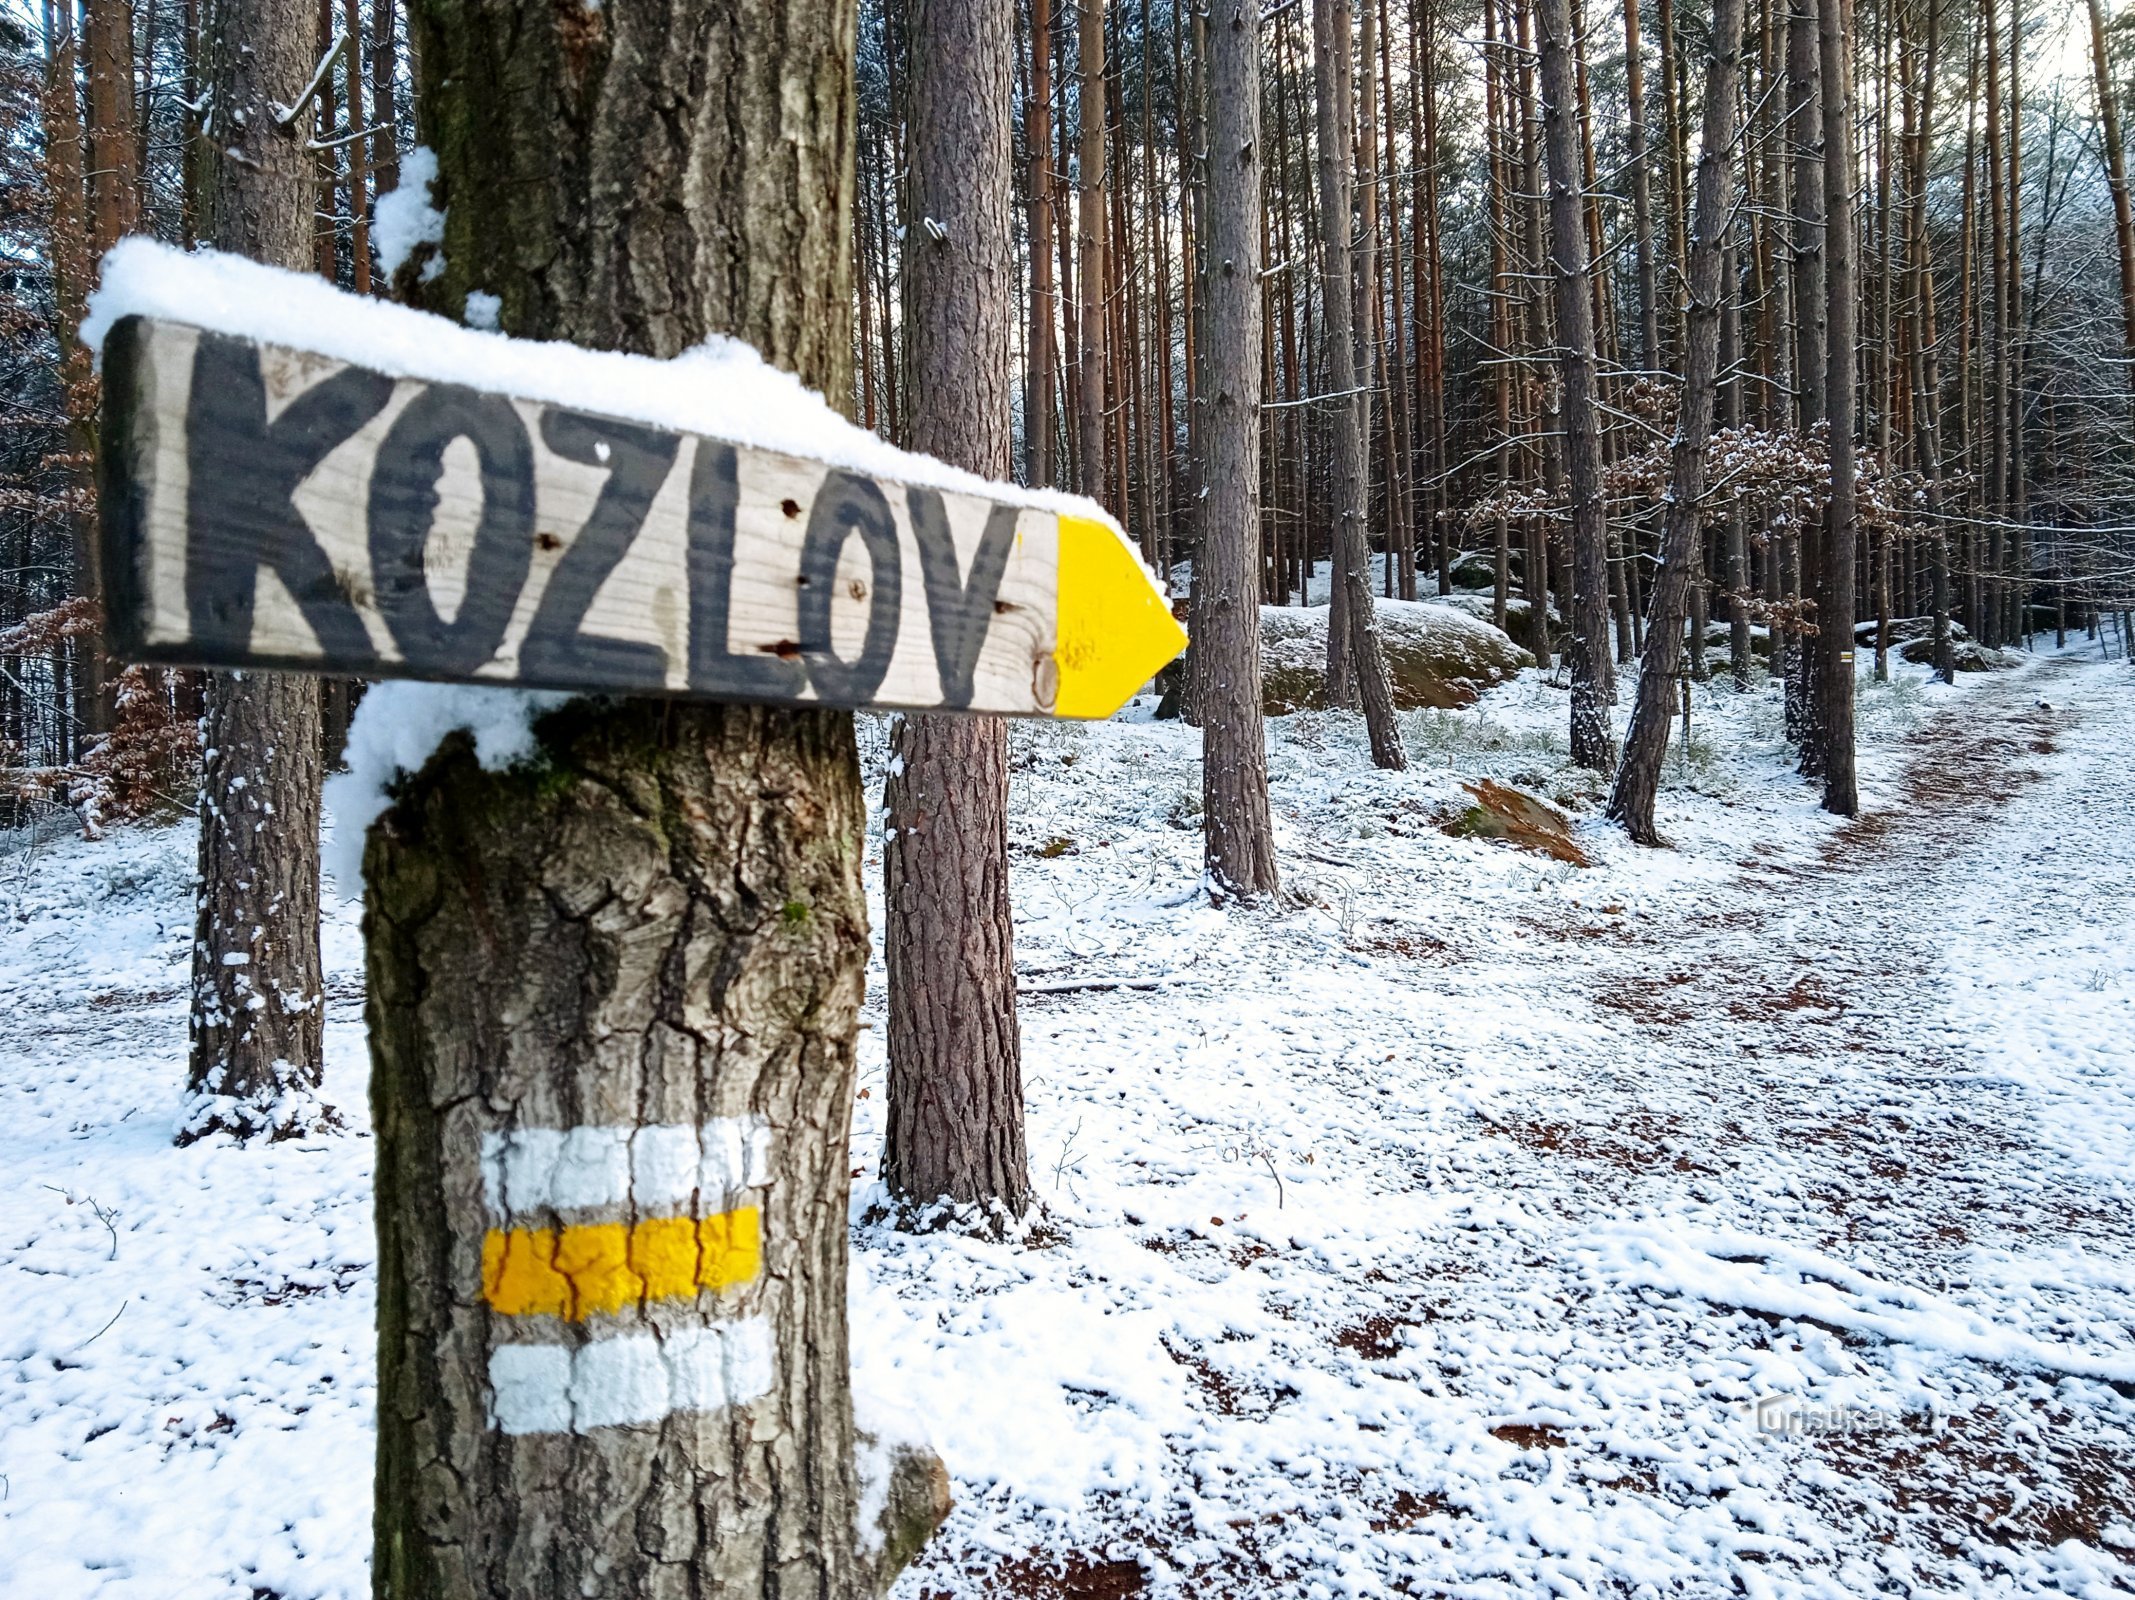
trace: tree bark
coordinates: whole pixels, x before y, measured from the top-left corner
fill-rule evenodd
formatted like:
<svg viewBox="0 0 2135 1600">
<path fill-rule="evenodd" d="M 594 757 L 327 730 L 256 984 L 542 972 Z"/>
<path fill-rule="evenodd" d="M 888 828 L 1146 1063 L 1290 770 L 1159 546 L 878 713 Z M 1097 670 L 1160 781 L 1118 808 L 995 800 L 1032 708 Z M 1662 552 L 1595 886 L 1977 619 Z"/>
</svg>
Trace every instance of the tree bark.
<svg viewBox="0 0 2135 1600">
<path fill-rule="evenodd" d="M 1105 380 L 1108 345 L 1106 330 L 1109 277 L 1106 269 L 1107 219 L 1105 115 L 1105 0 L 1077 0 L 1078 34 L 1079 213 L 1077 270 L 1081 297 L 1077 346 L 1080 380 L 1077 398 L 1077 428 L 1079 437 L 1078 488 L 1091 498 L 1109 502 L 1106 456 Z"/>
<path fill-rule="evenodd" d="M 913 1222 L 950 1219 L 929 1209 L 945 1198 L 953 1208 L 975 1207 L 990 1227 L 1021 1216 L 1030 1206 L 1007 863 L 1008 725 L 999 718 L 912 714 L 897 720 L 886 800 L 884 867 L 888 1074 L 883 1180 Z M 909 19 L 914 67 L 908 91 L 909 216 L 925 221 L 908 237 L 904 268 L 911 447 L 990 478 L 1011 474 L 1011 329 L 1015 307 L 1010 116 L 1015 21 L 1013 0 L 917 0 Z M 984 528 L 966 538 L 975 560 Z"/>
<path fill-rule="evenodd" d="M 357 294 L 370 294 L 372 282 L 369 236 L 370 197 L 366 139 L 354 138 L 348 146 L 348 193 L 349 197 L 351 286 Z M 347 123 L 350 134 L 359 134 L 367 127 L 364 86 L 361 0 L 343 0 L 343 28 L 349 41 L 345 53 Z"/>
<path fill-rule="evenodd" d="M 1383 770 L 1406 768 L 1370 583 L 1369 549 L 1364 526 L 1368 504 L 1368 473 L 1362 403 L 1356 370 L 1351 258 L 1353 113 L 1347 99 L 1352 38 L 1350 0 L 1313 0 L 1317 155 L 1323 265 L 1323 373 L 1335 444 L 1331 488 L 1335 504 L 1334 582 L 1340 585 L 1339 606 L 1346 618 L 1346 650 L 1336 650 L 1333 614 L 1338 601 L 1330 594 L 1328 701 L 1339 704 L 1338 685 L 1353 680 L 1359 691 L 1374 763 Z"/>
<path fill-rule="evenodd" d="M 1830 442 L 1831 489 L 1822 540 L 1822 568 L 1818 599 L 1818 724 L 1823 748 L 1824 810 L 1850 818 L 1858 812 L 1855 766 L 1856 458 L 1855 431 L 1857 317 L 1855 260 L 1852 62 L 1847 0 L 1819 0 L 1819 55 L 1822 92 L 1828 346 L 1825 373 L 1825 410 Z"/>
<path fill-rule="evenodd" d="M 2095 91 L 2102 125 L 2102 156 L 2113 203 L 2122 310 L 2124 351 L 2129 364 L 2126 377 L 2135 386 L 2135 207 L 2131 202 L 2117 98 L 2111 78 L 2101 0 L 2087 0 Z"/>
<path fill-rule="evenodd" d="M 396 0 L 372 0 L 371 84 L 370 109 L 378 130 L 371 143 L 370 160 L 373 193 L 382 196 L 398 186 L 398 153 L 396 119 Z"/>
<path fill-rule="evenodd" d="M 1654 587 L 1635 706 L 1608 812 L 1641 845 L 1661 843 L 1654 821 L 1654 805 L 1676 705 L 1683 650 L 1683 613 L 1701 533 L 1707 446 L 1712 424 L 1719 354 L 1731 190 L 1731 159 L 1744 0 L 1715 0 L 1688 264 L 1689 298 L 1684 331 L 1684 383 L 1664 514 L 1662 568 Z"/>
<path fill-rule="evenodd" d="M 1197 564 L 1205 849 L 1208 874 L 1222 890 L 1245 895 L 1274 894 L 1280 887 L 1267 788 L 1267 764 L 1261 694 L 1259 516 L 1263 318 L 1261 310 L 1261 162 L 1258 21 L 1251 0 L 1220 0 L 1209 20 L 1207 254 L 1209 265 L 1204 311 L 1205 407 L 1199 560 Z"/>
<path fill-rule="evenodd" d="M 1941 429 L 1941 396 L 1934 273 L 1928 221 L 1927 187 L 1940 37 L 1939 4 L 1928 0 L 1925 60 L 1917 111 L 1908 103 L 1912 123 L 1909 140 L 1908 213 L 1911 326 L 1908 353 L 1916 468 L 1923 480 L 1923 496 L 1930 525 L 1930 602 L 1932 614 L 1932 663 L 1937 678 L 1954 684 L 1955 668 L 1951 621 L 1950 542 L 1944 507 Z"/>
<path fill-rule="evenodd" d="M 1725 538 L 1725 572 L 1731 685 L 1737 694 L 1750 691 L 1753 661 L 1750 613 L 1750 566 L 1745 513 L 1739 497 L 1734 497 L 1729 509 Z M 1722 272 L 1721 369 L 1727 375 L 1724 393 L 1726 427 L 1738 431 L 1744 426 L 1743 381 L 1738 369 L 1743 358 L 1738 248 L 1732 241 L 1725 250 Z"/>
<path fill-rule="evenodd" d="M 121 237 L 136 230 L 140 195 L 135 110 L 133 11 L 127 0 L 84 0 L 82 38 L 87 95 L 88 183 L 92 248 L 100 258 Z"/>
<path fill-rule="evenodd" d="M 1638 0 L 1623 0 L 1627 99 L 1626 156 L 1631 182 L 1636 273 L 1640 305 L 1640 366 L 1649 377 L 1658 374 L 1661 364 L 1658 279 L 1654 254 L 1652 202 L 1647 143 L 1642 41 Z"/>
<path fill-rule="evenodd" d="M 1052 19 L 1051 0 L 1031 0 L 1031 41 L 1029 93 L 1025 124 L 1028 155 L 1028 228 L 1030 264 L 1027 403 L 1025 412 L 1026 480 L 1036 486 L 1051 486 L 1055 480 L 1055 306 L 1051 264 L 1053 219 L 1050 175 Z"/>
<path fill-rule="evenodd" d="M 281 1137 L 300 1134 L 332 1118 L 314 1097 L 322 1078 L 323 1006 L 318 924 L 321 733 L 319 686 L 310 678 L 249 672 L 207 675 L 188 1094 L 178 1130 L 181 1142 L 215 1131 Z M 315 66 L 310 46 L 315 14 L 305 0 L 210 0 L 203 22 L 204 78 L 213 99 L 198 184 L 203 238 L 218 248 L 298 272 L 311 266 L 315 174 L 306 147 L 313 124 L 308 110 L 280 126 L 269 106 L 296 101 Z"/>
<path fill-rule="evenodd" d="M 860 871 L 863 805 L 849 715 L 635 700 L 568 705 L 543 720 L 532 766 L 487 773 L 456 738 L 402 786 L 368 840 L 366 909 L 380 1246 L 379 1436 L 373 1589 L 382 1598 L 848 1595 L 878 1592 L 946 1510 L 946 1481 L 930 1455 L 899 1452 L 883 1523 L 862 1530 L 846 1324 L 848 1129 L 867 943 Z M 451 309 L 476 288 L 498 296 L 507 333 L 670 357 L 718 332 L 739 336 L 825 395 L 850 395 L 855 14 L 849 4 L 667 9 L 628 3 L 528 17 L 503 1 L 418 0 L 412 18 L 425 142 L 439 152 L 447 268 L 428 294 Z"/>
<path fill-rule="evenodd" d="M 97 448 L 99 382 L 92 355 L 78 337 L 88 294 L 94 286 L 99 254 L 91 239 L 84 161 L 87 147 L 77 84 L 78 57 L 71 6 L 53 10 L 41 105 L 48 234 L 59 379 L 75 482 L 82 499 L 69 513 L 73 592 L 90 600 L 97 609 L 97 627 L 73 640 L 73 660 L 55 659 L 52 682 L 55 755 L 62 761 L 77 758 L 84 736 L 108 727 L 107 667 L 101 618 L 103 599 L 98 520 L 88 500 Z"/>
<path fill-rule="evenodd" d="M 86 0 L 82 7 L 81 49 L 87 114 L 76 151 L 86 150 L 87 270 L 97 273 L 103 256 L 124 236 L 138 230 L 141 193 L 140 146 L 134 78 L 134 12 L 129 0 Z M 97 629 L 75 640 L 76 711 L 84 734 L 108 733 L 111 724 L 110 681 L 113 671 L 100 621 Z M 103 601 L 97 527 L 92 517 L 77 518 L 80 591 L 101 606 Z M 96 380 L 83 363 L 80 398 L 87 404 L 75 433 L 94 450 Z M 70 331 L 63 349 L 77 344 Z M 74 94 L 70 70 L 65 92 Z M 60 205 L 77 205 L 69 196 Z"/>
<path fill-rule="evenodd" d="M 1787 36 L 1787 122 L 1793 181 L 1793 257 L 1789 274 L 1794 322 L 1795 425 L 1807 436 L 1825 417 L 1827 356 L 1826 225 L 1817 0 L 1794 0 Z M 1822 738 L 1815 696 L 1819 651 L 1806 634 L 1789 654 L 1786 695 L 1788 733 L 1800 744 L 1802 773 L 1814 776 L 1822 771 Z M 1792 533 L 1786 599 L 1816 595 L 1821 567 L 1820 515 L 1812 510 Z"/>
<path fill-rule="evenodd" d="M 1550 240 L 1562 396 L 1560 401 L 1570 510 L 1573 587 L 1569 658 L 1572 684 L 1571 753 L 1574 763 L 1604 771 L 1614 764 L 1614 743 L 1609 711 L 1610 671 L 1606 528 L 1600 441 L 1595 406 L 1595 342 L 1583 188 L 1583 164 L 1573 117 L 1576 100 L 1572 54 L 1573 27 L 1569 0 L 1540 0 L 1538 14 L 1545 157 L 1549 174 Z"/>
</svg>

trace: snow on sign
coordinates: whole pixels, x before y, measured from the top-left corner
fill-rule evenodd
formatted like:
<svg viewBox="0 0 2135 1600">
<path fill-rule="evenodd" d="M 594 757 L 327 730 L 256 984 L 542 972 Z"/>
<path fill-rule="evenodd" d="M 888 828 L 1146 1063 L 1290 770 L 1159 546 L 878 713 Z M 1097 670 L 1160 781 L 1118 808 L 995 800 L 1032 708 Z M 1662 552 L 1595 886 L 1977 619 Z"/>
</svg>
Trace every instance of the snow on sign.
<svg viewBox="0 0 2135 1600">
<path fill-rule="evenodd" d="M 121 655 L 173 664 L 271 667 L 356 676 L 506 682 L 574 690 L 1079 718 L 1108 716 L 1186 643 L 1155 582 L 1112 524 L 1046 507 L 1025 491 L 957 492 L 811 458 L 455 382 L 391 374 L 331 355 L 144 316 L 124 316 L 105 334 L 105 565 L 113 634 Z"/>
</svg>

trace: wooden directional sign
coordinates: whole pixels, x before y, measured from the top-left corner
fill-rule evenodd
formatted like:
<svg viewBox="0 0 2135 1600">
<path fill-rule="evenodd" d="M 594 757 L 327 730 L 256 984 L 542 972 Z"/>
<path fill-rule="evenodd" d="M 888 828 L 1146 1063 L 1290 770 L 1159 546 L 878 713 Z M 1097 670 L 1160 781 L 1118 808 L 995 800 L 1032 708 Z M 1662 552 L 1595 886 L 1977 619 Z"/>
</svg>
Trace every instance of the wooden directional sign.
<svg viewBox="0 0 2135 1600">
<path fill-rule="evenodd" d="M 447 383 L 399 379 L 324 356 L 132 316 L 105 339 L 104 559 L 112 635 L 120 655 L 163 663 L 520 684 L 572 690 L 1080 718 L 1108 716 L 1186 643 L 1157 588 L 1114 526 L 1037 507 L 1004 485 L 997 499 L 887 481 L 836 465 Z"/>
</svg>

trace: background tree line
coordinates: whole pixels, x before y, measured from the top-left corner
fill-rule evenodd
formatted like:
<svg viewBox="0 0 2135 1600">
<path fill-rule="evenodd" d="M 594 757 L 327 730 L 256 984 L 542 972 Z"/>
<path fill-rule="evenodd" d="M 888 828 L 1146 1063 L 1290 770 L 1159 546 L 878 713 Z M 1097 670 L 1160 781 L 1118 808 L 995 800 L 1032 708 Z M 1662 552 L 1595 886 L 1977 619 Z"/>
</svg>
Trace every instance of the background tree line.
<svg viewBox="0 0 2135 1600">
<path fill-rule="evenodd" d="M 1874 0 L 1849 6 L 1859 339 L 1853 352 L 1864 497 L 1853 584 L 1861 620 L 1928 616 L 1940 571 L 1957 621 L 1988 646 L 2126 608 L 2129 350 L 2135 268 L 2118 107 L 2135 67 L 2135 30 L 2094 3 L 2074 17 L 2007 0 Z M 1540 0 L 1361 0 L 1347 46 L 1341 156 L 1353 178 L 1348 259 L 1374 588 L 1400 598 L 1448 590 L 1463 555 L 1502 624 L 1544 655 L 1549 608 L 1570 619 L 1570 545 L 1551 269 Z M 95 379 L 73 336 L 101 251 L 132 230 L 190 243 L 196 226 L 187 171 L 202 119 L 198 0 L 90 0 L 8 20 L 5 55 L 4 433 L 0 433 L 0 741 L 17 801 L 60 797 L 86 772 L 94 804 L 139 809 L 173 790 L 144 763 L 94 755 L 116 721 L 168 759 L 199 696 L 183 679 L 112 674 L 97 647 L 90 541 Z M 1190 559 L 1205 463 L 1209 205 L 1206 98 L 1211 9 L 1180 0 L 1024 1 L 1013 91 L 1015 451 L 1023 476 L 1089 491 L 1115 511 L 1159 569 Z M 1685 352 L 1690 185 L 1713 17 L 1699 0 L 1578 9 L 1569 22 L 1607 520 L 1608 619 L 1615 662 L 1638 656 L 1660 555 L 1660 501 Z M 1770 625 L 1774 669 L 1799 680 L 1815 609 L 1823 451 L 1804 358 L 1816 344 L 1803 276 L 1804 148 L 1813 144 L 1787 0 L 1753 0 L 1746 17 L 1725 259 L 1716 473 L 1688 599 L 1693 615 Z M 1293 1 L 1260 13 L 1261 593 L 1302 602 L 1337 533 L 1338 410 L 1331 398 L 1313 7 Z M 361 293 L 374 287 L 367 219 L 414 128 L 406 31 L 394 4 L 321 0 L 317 91 L 318 269 Z M 854 410 L 894 439 L 910 433 L 902 297 L 911 237 L 906 130 L 913 73 L 905 8 L 880 0 L 861 17 Z M 1692 628 L 1688 670 L 1707 671 L 1704 629 Z M 345 694 L 327 697 L 328 739 L 346 718 Z M 1793 696 L 1797 733 L 1810 727 L 1805 680 Z"/>
<path fill-rule="evenodd" d="M 2132 19 L 2050 13 L 2017 0 L 1859 0 L 1846 8 L 1859 340 L 1852 351 L 1865 532 L 1855 556 L 1861 620 L 1927 616 L 1944 539 L 1956 617 L 1989 645 L 2125 604 L 2130 251 L 2117 108 L 2135 68 Z M 1539 0 L 1357 0 L 1342 156 L 1355 175 L 1350 250 L 1357 382 L 1366 411 L 1374 587 L 1399 598 L 1448 589 L 1464 553 L 1488 570 L 1497 617 L 1543 649 L 1537 597 L 1564 603 L 1569 558 L 1540 60 L 1550 20 Z M 1026 1 L 1016 103 L 1018 429 L 1023 472 L 1095 495 L 1117 513 L 1159 568 L 1191 557 L 1204 457 L 1208 204 L 1205 83 L 1209 27 L 1227 8 L 1182 0 Z M 1702 0 L 1575 8 L 1567 32 L 1596 348 L 1613 657 L 1627 663 L 1641 652 L 1685 348 L 1692 188 L 1714 17 Z M 1798 267 L 1821 256 L 1822 200 L 1803 163 L 1823 149 L 1814 8 L 1751 0 L 1731 124 L 1719 454 L 1693 597 L 1703 615 L 1725 619 L 1736 597 L 1776 631 L 1780 667 L 1815 619 L 1801 530 L 1822 504 L 1821 375 L 1803 371 L 1819 310 Z M 1335 530 L 1336 414 L 1328 400 L 1327 283 L 1321 260 L 1313 7 L 1294 0 L 1261 10 L 1262 468 L 1259 552 L 1269 601 L 1304 600 L 1308 563 L 1328 561 Z M 905 207 L 903 101 L 912 71 L 898 4 L 862 8 L 857 412 L 894 438 L 903 430 L 900 282 L 918 218 Z M 1736 555 L 1729 508 L 1748 523 Z"/>
<path fill-rule="evenodd" d="M 1574 758 L 1613 767 L 1617 670 L 1642 660 L 1645 683 L 1611 810 L 1642 838 L 1678 680 L 1705 678 L 1718 651 L 1747 688 L 1761 641 L 1803 757 L 1835 810 L 1852 810 L 1850 652 L 1924 651 L 1951 672 L 1963 630 L 1988 647 L 2105 623 L 2124 642 L 2135 550 L 2129 501 L 2135 246 L 2117 107 L 2135 63 L 2135 29 L 2092 4 L 2076 18 L 2009 0 L 1641 0 L 1588 9 L 1552 0 L 1023 1 L 1007 69 L 1006 208 L 964 206 L 953 165 L 915 169 L 915 12 L 875 0 L 858 17 L 850 390 L 831 397 L 886 435 L 1095 496 L 1191 595 L 1193 651 L 1172 698 L 1210 733 L 1208 828 L 1215 881 L 1249 893 L 1276 887 L 1249 657 L 1257 603 L 1329 603 L 1328 699 L 1362 707 L 1380 765 L 1403 761 L 1370 599 L 1483 591 L 1491 617 L 1572 679 Z M 198 0 L 95 0 L 8 19 L 0 39 L 0 228 L 0 760 L 11 810 L 71 804 L 92 831 L 105 817 L 194 804 L 210 823 L 268 785 L 198 759 L 243 745 L 218 717 L 334 761 L 356 686 L 235 682 L 111 665 L 103 654 L 95 543 L 96 376 L 76 336 L 101 253 L 130 231 L 193 244 L 223 182 L 209 30 Z M 973 1087 L 1019 1106 L 999 811 L 1007 781 L 999 731 L 916 718 L 900 728 L 891 822 L 909 843 L 932 815 L 938 859 L 892 863 L 892 971 L 977 974 L 900 1052 L 982 1063 Z M 371 212 L 417 137 L 422 39 L 393 0 L 325 0 L 280 33 L 309 60 L 296 156 L 314 198 L 309 230 L 272 250 L 361 294 L 391 291 L 370 247 Z M 927 250 L 982 235 L 1001 247 L 960 267 L 985 287 L 1007 358 L 1005 435 L 942 433 L 923 402 L 971 356 L 929 351 Z M 196 1000 L 202 1020 L 259 1011 L 212 954 L 236 903 L 204 908 Z M 296 1012 L 262 1021 L 274 1059 L 314 1060 L 316 952 L 291 955 Z M 203 832 L 203 885 L 265 881 Z M 316 815 L 316 779 L 297 775 L 277 814 Z M 1020 1174 L 1020 1132 L 977 1165 Z M 205 1022 L 196 1080 L 229 1054 Z M 953 840 L 941 797 L 970 799 Z M 978 1187 L 1022 1196 L 1019 1175 Z"/>
</svg>

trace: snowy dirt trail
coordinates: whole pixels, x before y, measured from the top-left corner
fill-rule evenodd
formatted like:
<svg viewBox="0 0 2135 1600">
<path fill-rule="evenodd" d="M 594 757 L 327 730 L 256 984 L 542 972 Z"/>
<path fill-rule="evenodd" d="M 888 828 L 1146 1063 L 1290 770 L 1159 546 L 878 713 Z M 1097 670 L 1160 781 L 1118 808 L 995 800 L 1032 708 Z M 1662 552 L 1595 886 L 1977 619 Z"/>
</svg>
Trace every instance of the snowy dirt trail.
<svg viewBox="0 0 2135 1600">
<path fill-rule="evenodd" d="M 1865 816 L 1838 824 L 1788 768 L 1774 695 L 1701 688 L 1688 758 L 1671 757 L 1659 815 L 1676 849 L 1640 852 L 1599 821 L 1596 782 L 1564 762 L 1565 692 L 1532 672 L 1465 712 L 1410 716 L 1411 772 L 1372 772 L 1355 721 L 1303 713 L 1271 722 L 1270 762 L 1288 905 L 1220 910 L 1199 893 L 1197 735 L 1172 723 L 1017 729 L 1011 832 L 1032 1166 L 1046 1214 L 1021 1240 L 893 1233 L 868 1216 L 883 1107 L 879 950 L 854 1121 L 853 1349 L 864 1414 L 904 1410 L 933 1436 L 957 1482 L 953 1519 L 896 1597 L 1047 1597 L 2127 1594 L 2135 1581 L 2135 835 L 2135 689 L 2126 671 L 2064 656 L 1940 689 L 1863 685 Z M 179 828 L 15 841 L 0 880 L 0 1595 L 56 1600 L 354 1600 L 368 1593 L 374 1255 L 356 903 L 329 901 L 329 1082 L 344 1132 L 262 1149 L 168 1143 L 182 1073 L 192 837 Z M 1478 776 L 1515 782 L 1569 805 L 1596 865 L 1585 871 L 1440 831 Z"/>
<path fill-rule="evenodd" d="M 1145 1137 L 1192 1193 L 1221 1156 L 1227 1217 L 1118 1180 L 1071 1237 L 1080 1272 L 1034 1271 L 1125 1318 L 1156 1302 L 1154 1339 L 1184 1381 L 1122 1355 L 1087 1377 L 1073 1431 L 1114 1437 L 1113 1504 L 1055 1508 L 1083 1548 L 1002 1562 L 1029 1510 L 1029 1486 L 958 1514 L 967 1547 L 909 1593 L 1686 1593 L 2125 1592 L 2135 1551 L 2135 1289 L 2127 949 L 2135 874 L 2135 804 L 2118 773 L 2135 718 L 2125 679 L 2060 658 L 1967 690 L 1872 762 L 1872 807 L 1843 827 L 1816 816 L 1808 787 L 1763 848 L 1692 813 L 1681 860 L 1645 857 L 1601 833 L 1593 877 L 1542 871 L 1531 889 L 1466 885 L 1466 905 L 1398 860 L 1342 909 L 1344 966 L 1300 962 L 1278 918 L 1203 999 L 1181 994 L 1168 1028 L 1135 1021 L 1165 1114 L 1131 1118 L 1099 1146 Z M 935 1343 L 955 1364 L 1043 1343 L 998 1305 L 983 1329 Z M 1104 1428 L 1131 1383 L 1166 1394 L 1178 1409 L 1161 1429 Z M 939 1294 L 939 1255 L 878 1236 L 877 1276 L 924 1262 Z M 1109 1097 L 1085 1068 L 1069 1095 L 1077 1130 Z M 2042 947 L 2060 938 L 2077 954 L 2038 992 Z M 1164 1266 L 1138 1269 L 1115 1244 L 1121 1222 Z M 1113 1018 L 1147 1004 L 1108 999 L 1076 1008 Z M 1292 1182 L 1285 1210 L 1267 1209 L 1276 1168 Z M 969 1448 L 1008 1486 L 1015 1461 Z M 1220 933 L 1194 951 L 1203 964 L 1226 959 Z M 1031 1027 L 1041 1078 L 1059 1065 Z"/>
</svg>

